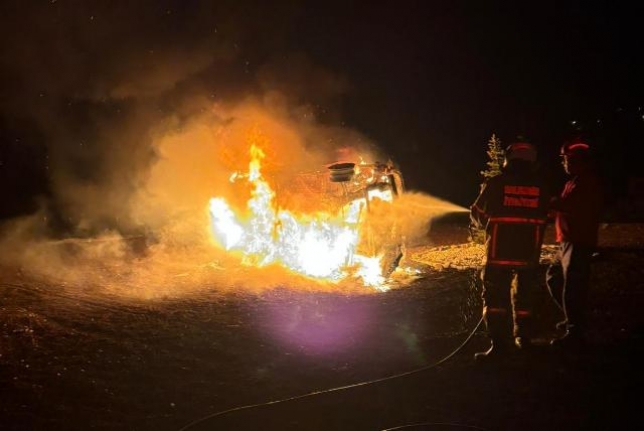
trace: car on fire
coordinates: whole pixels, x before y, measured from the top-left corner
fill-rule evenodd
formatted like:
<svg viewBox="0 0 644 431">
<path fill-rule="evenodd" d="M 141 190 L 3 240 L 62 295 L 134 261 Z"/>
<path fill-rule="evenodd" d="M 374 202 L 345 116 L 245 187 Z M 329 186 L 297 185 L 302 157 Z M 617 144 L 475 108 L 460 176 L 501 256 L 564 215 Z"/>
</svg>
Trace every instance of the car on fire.
<svg viewBox="0 0 644 431">
<path fill-rule="evenodd" d="M 404 180 L 401 172 L 390 163 L 375 162 L 371 163 L 336 162 L 314 171 L 302 172 L 284 184 L 279 184 L 276 189 L 277 205 L 289 208 L 314 203 L 316 209 L 331 212 L 346 211 L 348 204 L 359 202 L 359 213 L 355 221 L 360 226 L 360 240 L 356 252 L 368 256 L 380 256 L 381 273 L 386 279 L 399 265 L 405 253 L 404 238 L 397 225 L 397 221 L 390 210 L 393 203 L 404 191 Z M 301 208 L 306 211 L 312 208 Z"/>
</svg>

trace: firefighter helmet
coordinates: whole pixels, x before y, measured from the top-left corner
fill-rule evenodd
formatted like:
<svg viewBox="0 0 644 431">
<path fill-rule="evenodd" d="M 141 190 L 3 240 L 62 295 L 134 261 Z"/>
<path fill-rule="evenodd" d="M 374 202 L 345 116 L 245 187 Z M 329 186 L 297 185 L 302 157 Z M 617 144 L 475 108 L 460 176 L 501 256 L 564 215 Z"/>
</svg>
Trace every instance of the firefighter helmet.
<svg viewBox="0 0 644 431">
<path fill-rule="evenodd" d="M 587 143 L 580 139 L 576 139 L 569 142 L 564 143 L 561 148 L 560 152 L 560 156 L 565 156 L 569 158 L 585 158 L 589 156 L 590 151 L 590 147 Z"/>
<path fill-rule="evenodd" d="M 510 145 L 506 148 L 505 155 L 506 162 L 509 162 L 513 160 L 521 160 L 529 162 L 536 162 L 537 158 L 537 152 L 535 147 L 531 144 L 524 141 L 519 141 Z"/>
</svg>

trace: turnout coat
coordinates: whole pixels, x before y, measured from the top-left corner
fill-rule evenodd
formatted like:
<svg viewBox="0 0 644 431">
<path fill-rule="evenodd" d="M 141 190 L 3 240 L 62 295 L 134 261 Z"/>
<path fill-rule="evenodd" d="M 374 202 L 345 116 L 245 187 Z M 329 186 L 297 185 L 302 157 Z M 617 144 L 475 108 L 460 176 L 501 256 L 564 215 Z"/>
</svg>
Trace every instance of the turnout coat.
<svg viewBox="0 0 644 431">
<path fill-rule="evenodd" d="M 514 163 L 507 166 L 500 175 L 490 178 L 483 186 L 479 195 L 470 209 L 471 220 L 478 229 L 486 229 L 486 266 L 505 267 L 509 269 L 535 266 L 539 264 L 540 251 L 548 215 L 548 209 L 550 197 L 544 182 L 534 171 L 528 163 Z"/>
</svg>

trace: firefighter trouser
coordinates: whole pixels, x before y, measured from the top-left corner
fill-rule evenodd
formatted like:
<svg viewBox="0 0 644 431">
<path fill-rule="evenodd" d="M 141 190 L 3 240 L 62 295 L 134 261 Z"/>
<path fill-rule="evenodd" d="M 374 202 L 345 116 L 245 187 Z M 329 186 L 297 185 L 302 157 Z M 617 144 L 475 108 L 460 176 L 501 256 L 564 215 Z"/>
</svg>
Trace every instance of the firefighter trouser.
<svg viewBox="0 0 644 431">
<path fill-rule="evenodd" d="M 547 269 L 546 280 L 550 294 L 555 302 L 561 309 L 564 314 L 568 330 L 581 331 L 585 329 L 590 276 L 591 260 L 594 248 L 566 242 L 561 242 L 557 261 Z"/>
<path fill-rule="evenodd" d="M 535 294 L 538 287 L 537 278 L 537 267 L 511 268 L 501 266 L 487 265 L 482 270 L 481 277 L 483 284 L 483 313 L 488 332 L 494 343 L 505 344 L 512 338 L 509 336 L 531 338 L 534 334 L 534 326 L 532 313 Z"/>
</svg>

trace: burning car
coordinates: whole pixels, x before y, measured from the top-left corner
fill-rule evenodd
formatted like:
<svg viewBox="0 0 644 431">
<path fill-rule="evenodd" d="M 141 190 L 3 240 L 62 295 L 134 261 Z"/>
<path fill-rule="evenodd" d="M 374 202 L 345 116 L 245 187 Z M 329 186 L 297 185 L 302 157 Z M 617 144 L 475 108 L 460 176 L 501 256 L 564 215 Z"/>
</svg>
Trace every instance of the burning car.
<svg viewBox="0 0 644 431">
<path fill-rule="evenodd" d="M 403 176 L 392 164 L 374 163 L 337 162 L 313 171 L 300 173 L 285 180 L 264 178 L 261 172 L 261 164 L 264 154 L 260 148 L 252 146 L 248 173 L 232 175 L 235 181 L 244 180 L 252 187 L 245 211 L 235 211 L 223 198 L 213 198 L 209 204 L 214 238 L 226 250 L 241 253 L 243 263 L 259 266 L 278 263 L 307 276 L 335 281 L 352 276 L 361 278 L 366 285 L 380 286 L 399 264 L 404 254 L 404 239 L 390 210 L 394 201 L 404 190 Z"/>
</svg>

